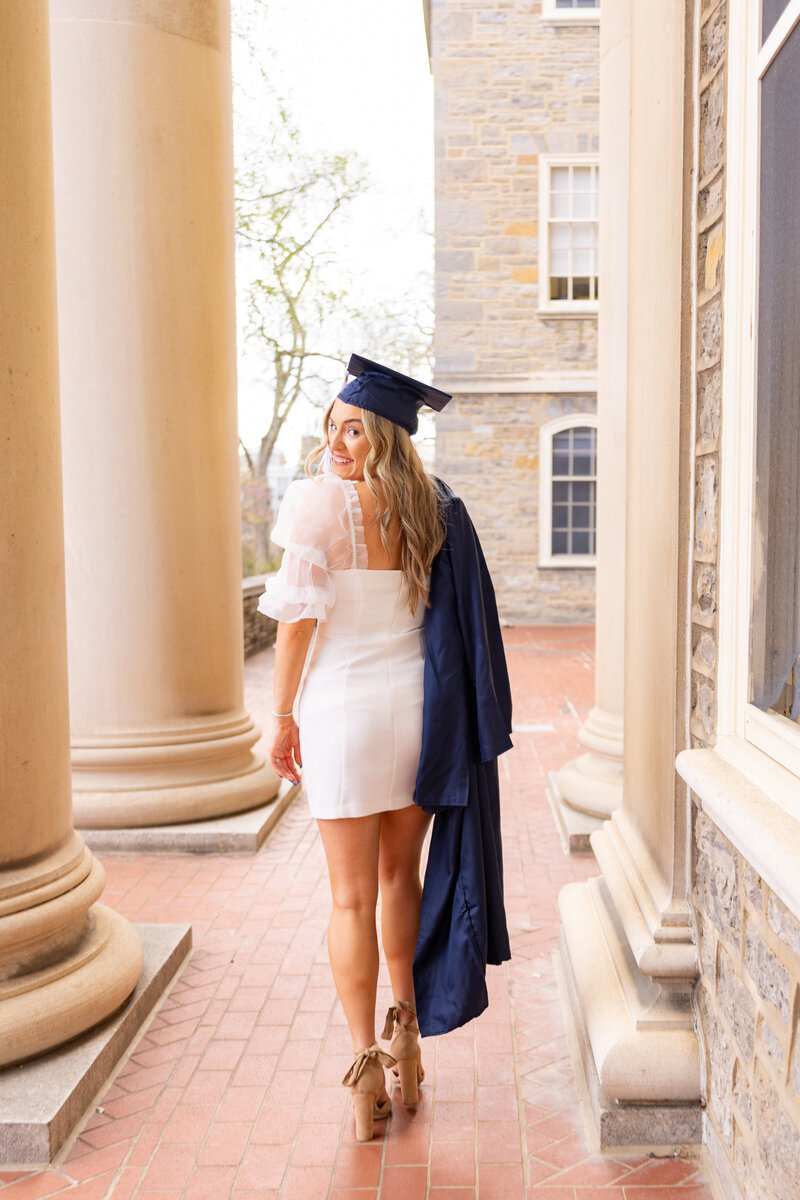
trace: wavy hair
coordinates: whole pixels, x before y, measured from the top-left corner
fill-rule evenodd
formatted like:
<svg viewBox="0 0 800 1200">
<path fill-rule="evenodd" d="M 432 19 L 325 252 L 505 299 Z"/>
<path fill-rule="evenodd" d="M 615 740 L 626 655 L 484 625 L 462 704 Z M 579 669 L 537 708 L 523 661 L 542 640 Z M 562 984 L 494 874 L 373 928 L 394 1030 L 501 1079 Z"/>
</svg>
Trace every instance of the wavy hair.
<svg viewBox="0 0 800 1200">
<path fill-rule="evenodd" d="M 421 460 L 408 432 L 394 423 L 366 409 L 361 409 L 363 424 L 370 446 L 365 462 L 365 482 L 377 502 L 375 521 L 379 523 L 381 541 L 388 554 L 392 552 L 391 532 L 396 519 L 399 523 L 401 534 L 401 566 L 407 586 L 410 610 L 414 615 L 420 602 L 429 607 L 428 576 L 432 563 L 444 540 L 446 525 L 441 502 L 433 482 L 425 471 Z M 316 473 L 328 444 L 328 427 L 334 400 L 326 411 L 323 420 L 323 442 L 306 458 L 305 469 L 310 476 Z"/>
</svg>

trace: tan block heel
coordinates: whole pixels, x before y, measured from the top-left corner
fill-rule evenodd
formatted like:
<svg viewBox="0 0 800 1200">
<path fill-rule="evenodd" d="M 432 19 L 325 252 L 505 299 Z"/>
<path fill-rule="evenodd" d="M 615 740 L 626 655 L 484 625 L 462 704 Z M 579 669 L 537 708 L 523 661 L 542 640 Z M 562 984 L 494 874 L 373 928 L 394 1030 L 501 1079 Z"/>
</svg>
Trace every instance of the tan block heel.
<svg viewBox="0 0 800 1200">
<path fill-rule="evenodd" d="M 353 1093 L 352 1097 L 355 1119 L 355 1132 L 357 1142 L 363 1142 L 371 1140 L 373 1136 L 373 1123 L 375 1111 L 376 1094 L 366 1093 Z"/>
<path fill-rule="evenodd" d="M 398 1059 L 398 1071 L 403 1103 L 408 1106 L 417 1106 L 419 1099 L 419 1074 L 418 1070 L 419 1064 L 418 1058 Z"/>
<path fill-rule="evenodd" d="M 353 1063 L 341 1082 L 351 1090 L 355 1119 L 356 1140 L 360 1142 L 369 1141 L 373 1136 L 373 1120 L 388 1117 L 391 1107 L 391 1100 L 389 1096 L 382 1104 L 377 1101 L 385 1086 L 384 1066 L 392 1067 L 396 1065 L 394 1058 L 375 1044 L 356 1053 Z"/>
<path fill-rule="evenodd" d="M 394 1033 L 390 1049 L 390 1053 L 397 1063 L 393 1073 L 400 1083 L 403 1103 L 411 1108 L 419 1103 L 419 1084 L 424 1078 L 424 1070 L 421 1063 L 421 1051 L 419 1041 L 419 1029 L 414 1005 L 409 1001 L 400 1001 L 388 1010 L 382 1037 L 387 1038 Z M 404 1010 L 409 1013 L 410 1019 L 404 1023 L 399 1020 L 399 1013 Z"/>
</svg>

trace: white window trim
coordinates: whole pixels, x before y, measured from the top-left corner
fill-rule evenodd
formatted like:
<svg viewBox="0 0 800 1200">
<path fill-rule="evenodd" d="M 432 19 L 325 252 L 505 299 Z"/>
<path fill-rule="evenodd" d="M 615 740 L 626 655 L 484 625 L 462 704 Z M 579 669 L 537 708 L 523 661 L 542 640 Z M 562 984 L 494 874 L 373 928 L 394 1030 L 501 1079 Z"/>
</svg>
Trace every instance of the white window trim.
<svg viewBox="0 0 800 1200">
<path fill-rule="evenodd" d="M 554 435 L 567 429 L 577 427 L 589 427 L 597 429 L 598 419 L 596 414 L 572 413 L 557 418 L 541 426 L 539 432 L 539 543 L 538 566 L 542 568 L 595 568 L 597 555 L 553 555 L 551 551 L 552 540 L 552 445 Z"/>
<path fill-rule="evenodd" d="M 596 315 L 598 311 L 598 301 L 551 301 L 549 295 L 549 248 L 550 186 L 550 174 L 553 166 L 599 166 L 599 156 L 595 154 L 540 154 L 538 162 L 539 176 L 539 297 L 538 312 L 549 317 L 572 317 L 584 315 Z"/>
<path fill-rule="evenodd" d="M 564 24 L 570 24 L 599 25 L 600 19 L 600 6 L 594 9 L 561 9 L 556 7 L 555 0 L 542 0 L 542 11 L 540 20 L 544 23 L 557 25 Z"/>
<path fill-rule="evenodd" d="M 753 560 L 753 521 L 754 495 L 757 296 L 757 246 L 759 206 L 759 80 L 800 16 L 800 0 L 791 0 L 762 49 L 758 48 L 760 5 L 757 0 L 744 0 L 730 9 L 728 70 L 738 86 L 728 88 L 726 188 L 726 244 L 742 251 L 726 261 L 724 308 L 729 333 L 723 347 L 723 413 L 720 457 L 726 465 L 721 481 L 720 520 L 718 723 L 717 753 L 796 818 L 800 818 L 800 727 L 778 714 L 765 713 L 748 702 Z"/>
</svg>

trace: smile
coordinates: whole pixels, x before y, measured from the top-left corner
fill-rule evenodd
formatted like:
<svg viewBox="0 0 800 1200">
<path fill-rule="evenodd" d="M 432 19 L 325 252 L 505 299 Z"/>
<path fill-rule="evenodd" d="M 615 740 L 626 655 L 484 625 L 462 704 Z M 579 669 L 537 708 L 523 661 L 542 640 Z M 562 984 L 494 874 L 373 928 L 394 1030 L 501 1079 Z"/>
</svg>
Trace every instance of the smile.
<svg viewBox="0 0 800 1200">
<path fill-rule="evenodd" d="M 340 465 L 346 465 L 350 464 L 354 461 L 349 458 L 345 458 L 332 452 L 332 457 L 334 462 Z"/>
</svg>

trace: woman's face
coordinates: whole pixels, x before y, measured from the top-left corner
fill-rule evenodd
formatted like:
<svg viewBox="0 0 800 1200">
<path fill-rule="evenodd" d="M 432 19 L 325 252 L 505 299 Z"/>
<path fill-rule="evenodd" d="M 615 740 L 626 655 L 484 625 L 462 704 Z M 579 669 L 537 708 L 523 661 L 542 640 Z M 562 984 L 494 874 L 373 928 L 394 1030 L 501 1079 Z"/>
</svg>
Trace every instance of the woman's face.
<svg viewBox="0 0 800 1200">
<path fill-rule="evenodd" d="M 330 413 L 328 427 L 328 444 L 332 457 L 331 469 L 340 478 L 355 481 L 364 480 L 364 465 L 370 449 L 370 443 L 364 429 L 361 409 L 356 406 L 349 405 L 337 398 L 334 403 Z"/>
</svg>

